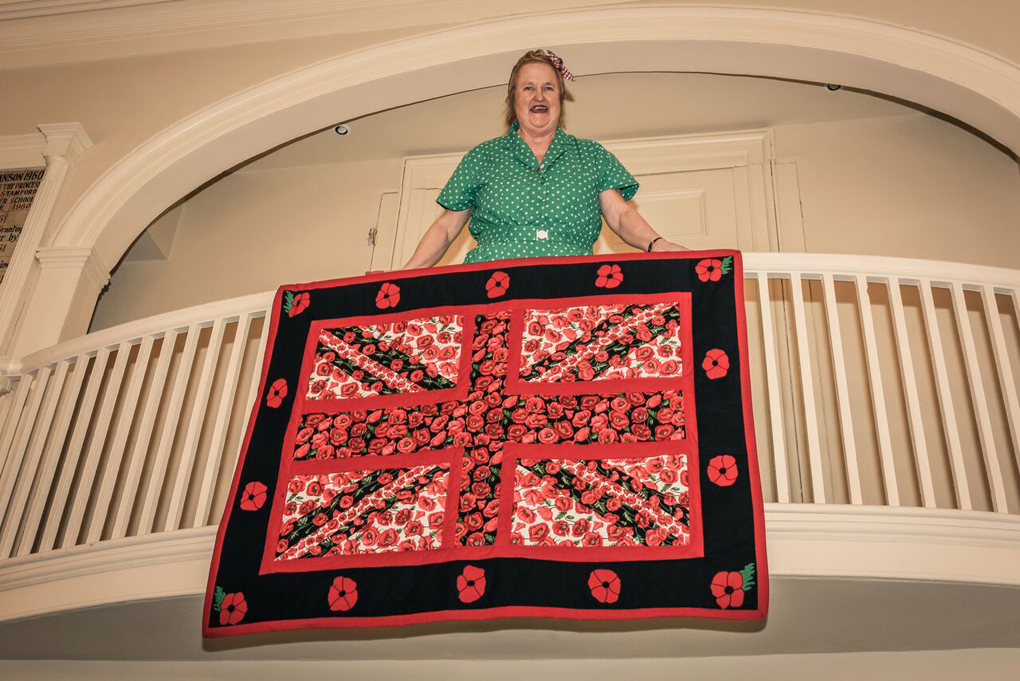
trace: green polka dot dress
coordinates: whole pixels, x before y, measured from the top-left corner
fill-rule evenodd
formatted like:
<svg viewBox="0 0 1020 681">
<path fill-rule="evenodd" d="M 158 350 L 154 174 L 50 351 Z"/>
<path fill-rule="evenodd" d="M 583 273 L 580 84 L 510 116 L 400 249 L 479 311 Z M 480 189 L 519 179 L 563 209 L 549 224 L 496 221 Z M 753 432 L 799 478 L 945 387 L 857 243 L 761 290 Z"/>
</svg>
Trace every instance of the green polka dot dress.
<svg viewBox="0 0 1020 681">
<path fill-rule="evenodd" d="M 518 132 L 516 122 L 507 134 L 482 143 L 467 153 L 436 200 L 444 208 L 455 211 L 473 209 L 469 230 L 479 244 L 466 255 L 466 263 L 525 257 L 590 255 L 601 230 L 600 192 L 617 188 L 628 202 L 636 194 L 639 184 L 614 155 L 597 142 L 572 136 L 558 129 L 541 164 Z"/>
</svg>

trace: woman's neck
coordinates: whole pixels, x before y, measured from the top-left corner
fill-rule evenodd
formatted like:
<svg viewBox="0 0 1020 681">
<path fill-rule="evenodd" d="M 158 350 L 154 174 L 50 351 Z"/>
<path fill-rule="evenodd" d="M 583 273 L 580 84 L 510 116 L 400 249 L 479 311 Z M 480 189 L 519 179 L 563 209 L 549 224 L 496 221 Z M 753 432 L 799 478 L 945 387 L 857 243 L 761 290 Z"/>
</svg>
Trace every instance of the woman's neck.
<svg viewBox="0 0 1020 681">
<path fill-rule="evenodd" d="M 534 134 L 529 132 L 522 126 L 518 131 L 521 137 L 532 151 L 538 161 L 541 163 L 555 136 L 556 128 L 554 128 L 550 131 Z"/>
</svg>

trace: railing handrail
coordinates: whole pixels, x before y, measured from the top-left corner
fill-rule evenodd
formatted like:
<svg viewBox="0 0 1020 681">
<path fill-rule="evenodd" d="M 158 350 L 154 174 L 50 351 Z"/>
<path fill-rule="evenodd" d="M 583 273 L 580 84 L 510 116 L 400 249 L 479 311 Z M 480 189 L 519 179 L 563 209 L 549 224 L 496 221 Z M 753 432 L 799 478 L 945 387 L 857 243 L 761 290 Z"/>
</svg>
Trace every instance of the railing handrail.
<svg viewBox="0 0 1020 681">
<path fill-rule="evenodd" d="M 774 274 L 781 278 L 795 272 L 808 279 L 817 278 L 823 273 L 832 274 L 835 280 L 851 280 L 858 275 L 884 280 L 892 279 L 914 284 L 924 280 L 938 287 L 960 282 L 966 289 L 978 289 L 984 285 L 1003 288 L 998 293 L 1020 288 L 1020 270 L 956 262 L 869 255 L 749 252 L 743 258 L 745 275 Z M 276 292 L 272 290 L 193 306 L 128 322 L 104 329 L 36 351 L 22 358 L 8 358 L 4 373 L 11 375 L 32 371 L 65 358 L 92 353 L 148 334 L 182 328 L 196 322 L 212 323 L 215 319 L 269 307 Z"/>
<path fill-rule="evenodd" d="M 1020 269 L 1014 269 L 947 261 L 868 255 L 754 252 L 744 254 L 744 268 L 747 275 L 777 271 L 798 273 L 807 278 L 823 273 L 832 273 L 838 280 L 842 274 L 848 281 L 859 274 L 870 277 L 895 278 L 902 282 L 915 284 L 921 281 L 928 281 L 937 286 L 957 282 L 969 286 L 989 285 L 1006 288 L 1020 287 Z"/>
<path fill-rule="evenodd" d="M 33 352 L 20 359 L 14 358 L 8 361 L 6 373 L 12 375 L 34 370 L 63 359 L 83 355 L 93 354 L 106 347 L 114 347 L 123 342 L 139 339 L 146 335 L 183 329 L 196 322 L 211 324 L 217 319 L 228 318 L 263 308 L 268 310 L 277 291 L 273 290 L 254 294 L 250 294 L 180 309 L 128 322 L 104 329 Z"/>
</svg>

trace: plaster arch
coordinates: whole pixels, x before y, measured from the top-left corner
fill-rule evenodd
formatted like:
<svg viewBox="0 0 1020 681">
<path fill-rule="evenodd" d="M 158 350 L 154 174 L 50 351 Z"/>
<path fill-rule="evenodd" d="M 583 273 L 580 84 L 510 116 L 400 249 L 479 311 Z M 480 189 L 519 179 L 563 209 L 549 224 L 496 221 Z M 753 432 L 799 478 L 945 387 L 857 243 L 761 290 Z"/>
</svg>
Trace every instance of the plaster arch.
<svg viewBox="0 0 1020 681">
<path fill-rule="evenodd" d="M 388 43 L 314 64 L 275 78 L 203 109 L 154 137 L 109 169 L 77 200 L 56 231 L 50 245 L 61 249 L 89 249 L 100 263 L 114 265 L 137 236 L 162 210 L 206 181 L 242 161 L 310 131 L 382 109 L 504 82 L 508 64 L 523 50 L 541 44 L 565 53 L 575 74 L 638 71 L 693 71 L 778 77 L 841 84 L 893 95 L 946 113 L 986 133 L 1015 152 L 1020 152 L 1020 68 L 1014 63 L 950 39 L 879 22 L 815 12 L 735 8 L 635 7 L 557 12 L 483 22 Z"/>
</svg>

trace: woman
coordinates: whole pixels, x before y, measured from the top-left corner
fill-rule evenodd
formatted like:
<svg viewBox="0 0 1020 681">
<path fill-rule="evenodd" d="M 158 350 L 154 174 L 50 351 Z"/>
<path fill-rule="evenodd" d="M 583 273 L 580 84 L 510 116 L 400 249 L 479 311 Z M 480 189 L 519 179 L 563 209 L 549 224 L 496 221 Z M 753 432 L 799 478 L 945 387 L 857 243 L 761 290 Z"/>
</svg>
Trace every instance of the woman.
<svg viewBox="0 0 1020 681">
<path fill-rule="evenodd" d="M 649 252 L 687 250 L 660 237 L 629 203 L 639 185 L 612 154 L 595 141 L 573 137 L 561 130 L 565 93 L 564 76 L 574 80 L 555 54 L 535 49 L 522 56 L 512 70 L 508 85 L 507 112 L 508 133 L 479 145 L 467 153 L 436 201 L 446 210 L 429 227 L 404 269 L 430 267 L 440 260 L 470 218 L 470 233 L 479 243 L 465 258 L 466 263 L 525 257 L 591 254 L 601 229 L 601 218 L 629 245 Z"/>
</svg>

